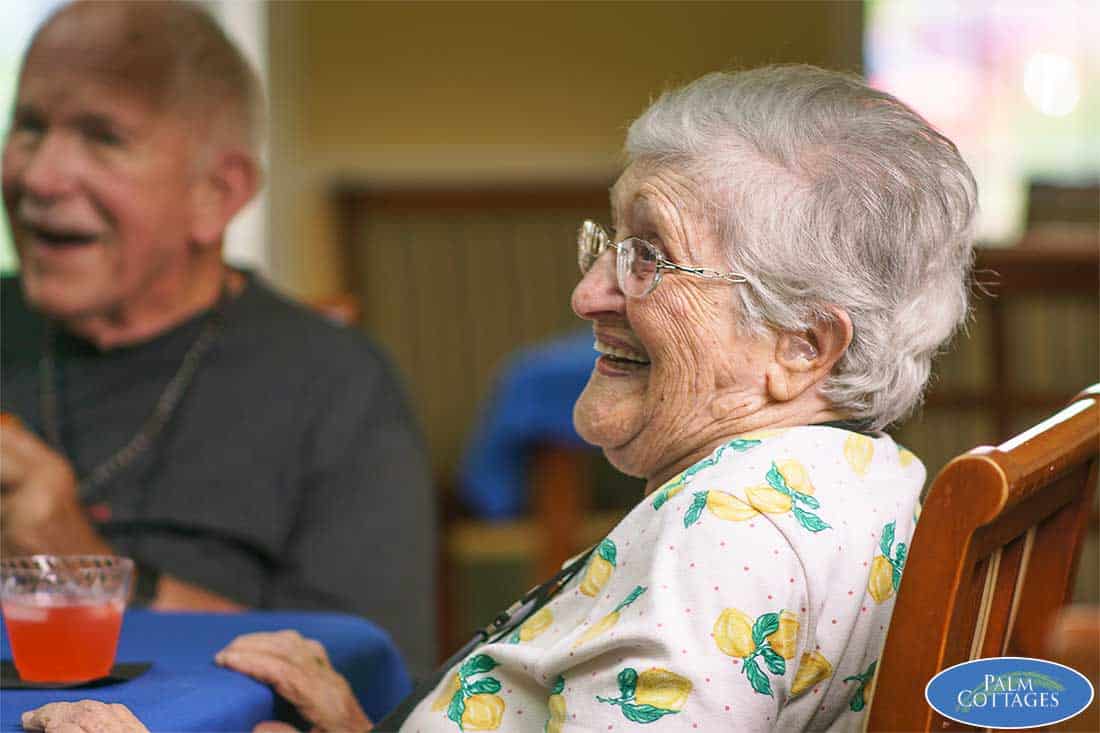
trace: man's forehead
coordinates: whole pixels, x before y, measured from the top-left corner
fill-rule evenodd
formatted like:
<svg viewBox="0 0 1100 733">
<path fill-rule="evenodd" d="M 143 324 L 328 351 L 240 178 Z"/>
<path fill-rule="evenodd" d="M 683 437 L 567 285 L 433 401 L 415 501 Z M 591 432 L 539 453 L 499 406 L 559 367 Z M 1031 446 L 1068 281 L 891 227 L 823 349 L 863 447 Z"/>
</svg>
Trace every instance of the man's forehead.
<svg viewBox="0 0 1100 733">
<path fill-rule="evenodd" d="M 140 84 L 114 74 L 101 73 L 94 70 L 60 68 L 52 64 L 41 65 L 28 63 L 21 76 L 16 101 L 16 107 L 41 114 L 63 116 L 75 114 L 94 114 L 114 119 L 123 124 L 136 125 L 161 111 L 158 94 Z"/>
<path fill-rule="evenodd" d="M 158 40 L 152 30 L 133 22 L 123 9 L 107 4 L 98 9 L 94 3 L 79 3 L 64 10 L 49 22 L 36 37 L 25 61 L 22 77 L 74 76 L 74 83 L 86 84 L 90 81 L 102 87 L 117 86 L 119 91 L 157 104 L 168 95 L 174 69 L 171 54 L 162 39 Z"/>
</svg>

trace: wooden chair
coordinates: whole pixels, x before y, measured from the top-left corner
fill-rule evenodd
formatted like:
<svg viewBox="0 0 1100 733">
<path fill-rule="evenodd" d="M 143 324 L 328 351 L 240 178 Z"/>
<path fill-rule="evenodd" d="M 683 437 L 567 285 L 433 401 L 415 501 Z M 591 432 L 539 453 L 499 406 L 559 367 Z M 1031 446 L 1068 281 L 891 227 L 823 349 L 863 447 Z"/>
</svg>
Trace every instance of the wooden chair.
<svg viewBox="0 0 1100 733">
<path fill-rule="evenodd" d="M 979 447 L 951 461 L 934 481 L 919 519 L 881 661 L 867 727 L 872 731 L 933 731 L 970 729 L 936 714 L 923 697 L 926 682 L 941 670 L 970 659 L 1000 656 L 1043 656 L 1047 634 L 1068 597 L 1097 482 L 1097 457 L 1100 446 L 1100 383 L 1086 390 L 1069 406 L 1033 428 L 996 447 Z"/>
</svg>

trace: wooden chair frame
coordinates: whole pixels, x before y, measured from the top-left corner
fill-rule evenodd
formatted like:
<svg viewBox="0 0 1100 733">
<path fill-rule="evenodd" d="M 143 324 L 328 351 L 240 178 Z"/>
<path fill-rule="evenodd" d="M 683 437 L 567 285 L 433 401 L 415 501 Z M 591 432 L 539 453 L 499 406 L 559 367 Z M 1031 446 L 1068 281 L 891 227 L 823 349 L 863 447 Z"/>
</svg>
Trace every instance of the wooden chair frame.
<svg viewBox="0 0 1100 733">
<path fill-rule="evenodd" d="M 878 669 L 878 678 L 868 721 L 868 731 L 933 731 L 970 729 L 935 713 L 924 700 L 926 682 L 943 669 L 971 659 L 999 656 L 1041 656 L 1054 616 L 1068 599 L 1097 484 L 1097 457 L 1100 446 L 1100 385 L 1092 386 L 1061 412 L 997 447 L 980 447 L 950 462 L 933 482 L 916 530 L 890 628 Z"/>
</svg>

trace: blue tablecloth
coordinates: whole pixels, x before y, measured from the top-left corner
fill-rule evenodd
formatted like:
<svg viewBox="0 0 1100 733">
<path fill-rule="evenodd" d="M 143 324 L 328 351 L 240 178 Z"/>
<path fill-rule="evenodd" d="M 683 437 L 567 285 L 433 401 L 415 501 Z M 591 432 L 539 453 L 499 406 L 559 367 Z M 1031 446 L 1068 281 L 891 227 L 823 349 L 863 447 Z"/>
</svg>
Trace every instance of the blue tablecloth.
<svg viewBox="0 0 1100 733">
<path fill-rule="evenodd" d="M 572 418 L 573 406 L 586 384 L 596 359 L 591 328 L 520 351 L 511 358 L 502 370 L 483 408 L 459 468 L 459 496 L 474 516 L 490 519 L 505 519 L 517 517 L 527 506 L 527 464 L 532 444 L 549 442 L 572 446 L 588 446 L 574 431 Z"/>
<path fill-rule="evenodd" d="M 400 656 L 387 635 L 369 621 L 344 614 L 311 612 L 252 612 L 237 614 L 164 614 L 134 610 L 125 614 L 116 662 L 152 661 L 153 667 L 135 680 L 110 686 L 79 690 L 3 690 L 0 694 L 0 725 L 3 731 L 21 730 L 20 713 L 49 702 L 92 699 L 125 704 L 153 731 L 248 731 L 259 721 L 277 718 L 277 710 L 282 709 L 270 688 L 240 674 L 215 666 L 212 656 L 238 634 L 292 628 L 323 643 L 335 667 L 349 679 L 364 708 L 373 720 L 378 720 L 411 691 L 411 683 Z M 0 639 L 0 652 L 5 659 L 12 657 L 5 632 Z"/>
</svg>

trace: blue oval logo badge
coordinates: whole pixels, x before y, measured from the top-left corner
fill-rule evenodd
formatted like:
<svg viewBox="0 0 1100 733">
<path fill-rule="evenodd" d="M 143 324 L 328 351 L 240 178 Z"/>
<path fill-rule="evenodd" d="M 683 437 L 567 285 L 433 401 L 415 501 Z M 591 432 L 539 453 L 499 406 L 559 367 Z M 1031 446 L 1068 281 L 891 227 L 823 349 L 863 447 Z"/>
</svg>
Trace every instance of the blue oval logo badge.
<svg viewBox="0 0 1100 733">
<path fill-rule="evenodd" d="M 1082 712 L 1092 701 L 1094 692 L 1091 682 L 1076 670 L 1060 664 L 1038 659 L 1022 657 L 999 657 L 968 661 L 943 670 L 930 680 L 925 689 L 925 698 L 931 707 L 949 719 L 974 726 L 1005 729 L 1031 728 L 1053 724 L 1070 718 Z"/>
</svg>

